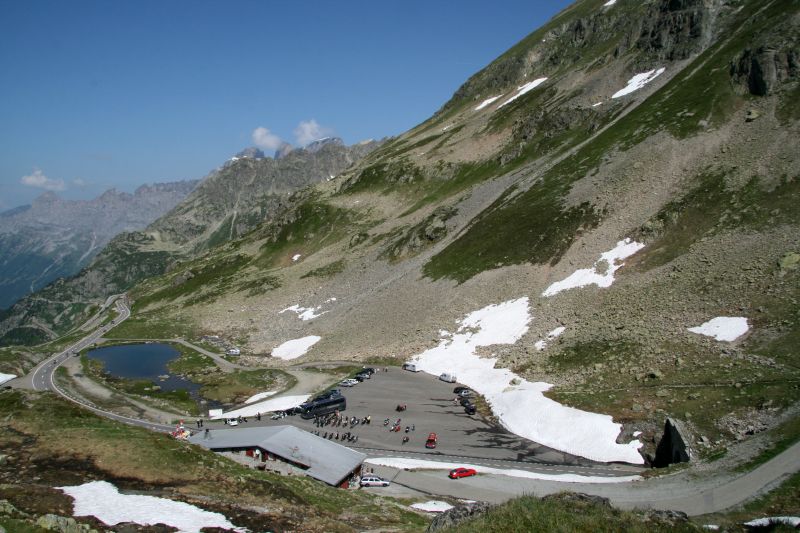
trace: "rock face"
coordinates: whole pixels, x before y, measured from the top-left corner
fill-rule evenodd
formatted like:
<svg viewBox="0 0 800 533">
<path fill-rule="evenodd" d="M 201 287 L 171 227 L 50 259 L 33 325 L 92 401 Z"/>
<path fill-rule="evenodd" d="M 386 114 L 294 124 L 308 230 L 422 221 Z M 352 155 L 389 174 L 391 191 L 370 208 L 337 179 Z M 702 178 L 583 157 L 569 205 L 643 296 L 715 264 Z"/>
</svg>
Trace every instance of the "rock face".
<svg viewBox="0 0 800 533">
<path fill-rule="evenodd" d="M 751 94 L 759 96 L 766 96 L 774 92 L 778 86 L 790 80 L 797 78 L 800 71 L 800 52 L 796 49 L 781 49 L 774 46 L 767 45 L 754 49 L 747 49 L 732 62 L 731 69 L 731 74 L 734 80 L 743 87 Z"/>
<path fill-rule="evenodd" d="M 139 230 L 167 212 L 186 197 L 197 184 L 197 180 L 141 186 L 132 194 L 110 190 L 93 200 L 83 201 L 62 200 L 53 192 L 44 193 L 30 205 L 3 213 L 0 217 L 0 308 L 7 308 L 20 298 L 43 287 L 57 278 L 71 276 L 88 264 L 113 237 L 122 232 Z"/>
</svg>

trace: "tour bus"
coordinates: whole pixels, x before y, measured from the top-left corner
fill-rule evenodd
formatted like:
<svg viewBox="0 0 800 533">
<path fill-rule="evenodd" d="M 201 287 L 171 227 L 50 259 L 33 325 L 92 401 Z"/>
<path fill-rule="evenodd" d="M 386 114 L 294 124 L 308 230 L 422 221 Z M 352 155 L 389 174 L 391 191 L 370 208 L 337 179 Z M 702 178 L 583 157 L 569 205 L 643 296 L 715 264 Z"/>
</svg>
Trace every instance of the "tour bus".
<svg viewBox="0 0 800 533">
<path fill-rule="evenodd" d="M 304 403 L 297 407 L 297 412 L 305 419 L 309 419 L 338 411 L 344 411 L 346 408 L 346 398 L 340 395 L 316 399 Z"/>
</svg>

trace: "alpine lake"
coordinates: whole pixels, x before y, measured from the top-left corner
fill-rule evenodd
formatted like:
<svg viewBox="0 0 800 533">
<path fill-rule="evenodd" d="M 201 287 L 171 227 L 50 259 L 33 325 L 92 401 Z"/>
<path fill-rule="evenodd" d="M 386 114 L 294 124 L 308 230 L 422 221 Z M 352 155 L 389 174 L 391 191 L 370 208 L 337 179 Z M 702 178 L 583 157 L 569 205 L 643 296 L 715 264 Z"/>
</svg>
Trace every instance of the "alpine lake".
<svg viewBox="0 0 800 533">
<path fill-rule="evenodd" d="M 95 369 L 102 365 L 102 372 L 108 383 L 127 392 L 159 398 L 176 403 L 190 411 L 199 411 L 222 406 L 224 402 L 204 397 L 201 393 L 202 384 L 170 371 L 169 364 L 178 361 L 182 353 L 169 343 L 154 343 L 124 344 L 95 348 L 86 352 L 86 356 Z M 196 409 L 191 409 L 193 403 Z"/>
</svg>

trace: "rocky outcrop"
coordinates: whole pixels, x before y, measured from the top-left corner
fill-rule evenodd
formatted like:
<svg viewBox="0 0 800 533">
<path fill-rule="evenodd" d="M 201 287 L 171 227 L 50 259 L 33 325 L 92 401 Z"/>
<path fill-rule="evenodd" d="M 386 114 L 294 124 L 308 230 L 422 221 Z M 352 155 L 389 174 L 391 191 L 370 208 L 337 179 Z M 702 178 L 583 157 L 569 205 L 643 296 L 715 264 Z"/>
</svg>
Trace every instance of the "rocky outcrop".
<svg viewBox="0 0 800 533">
<path fill-rule="evenodd" d="M 454 507 L 436 516 L 426 530 L 429 533 L 452 528 L 463 522 L 477 517 L 489 511 L 493 506 L 485 502 L 472 502 Z"/>
<path fill-rule="evenodd" d="M 655 456 L 652 462 L 652 466 L 659 468 L 665 467 L 671 464 L 690 461 L 690 457 L 687 445 L 688 440 L 684 438 L 684 436 L 676 421 L 668 418 L 665 423 L 664 432 L 663 436 L 657 447 Z"/>
<path fill-rule="evenodd" d="M 747 92 L 753 95 L 766 96 L 773 93 L 784 83 L 791 80 L 796 80 L 800 72 L 800 51 L 796 48 L 783 48 L 773 45 L 765 45 L 760 47 L 746 49 L 733 60 L 730 67 L 731 76 L 735 84 L 743 92 Z"/>
<path fill-rule="evenodd" d="M 641 20 L 642 24 L 636 42 L 636 48 L 647 53 L 650 59 L 673 61 L 687 58 L 692 54 L 699 51 L 707 35 L 711 31 L 710 24 L 710 2 L 706 0 L 662 0 L 648 10 L 647 14 Z"/>
</svg>

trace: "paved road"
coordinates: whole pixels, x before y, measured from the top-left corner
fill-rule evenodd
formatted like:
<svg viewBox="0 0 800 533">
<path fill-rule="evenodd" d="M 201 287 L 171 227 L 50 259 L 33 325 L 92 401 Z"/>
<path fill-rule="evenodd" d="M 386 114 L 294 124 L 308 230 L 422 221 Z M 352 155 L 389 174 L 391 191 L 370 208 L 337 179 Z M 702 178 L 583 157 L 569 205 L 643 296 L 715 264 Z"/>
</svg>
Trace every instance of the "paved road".
<svg viewBox="0 0 800 533">
<path fill-rule="evenodd" d="M 692 516 L 720 512 L 741 504 L 757 495 L 773 488 L 793 473 L 800 469 L 800 442 L 751 472 L 734 476 L 724 475 L 697 479 L 689 473 L 628 483 L 606 484 L 567 483 L 516 478 L 494 475 L 484 475 L 456 480 L 447 479 L 447 471 L 411 471 L 371 465 L 376 474 L 416 492 L 501 503 L 509 499 L 527 494 L 541 496 L 567 490 L 607 497 L 615 506 L 625 509 L 655 509 L 683 511 Z"/>
</svg>

